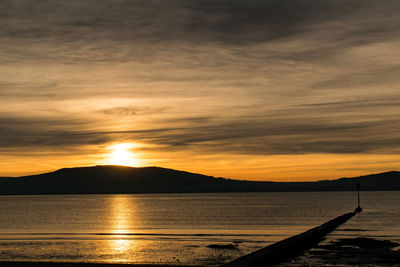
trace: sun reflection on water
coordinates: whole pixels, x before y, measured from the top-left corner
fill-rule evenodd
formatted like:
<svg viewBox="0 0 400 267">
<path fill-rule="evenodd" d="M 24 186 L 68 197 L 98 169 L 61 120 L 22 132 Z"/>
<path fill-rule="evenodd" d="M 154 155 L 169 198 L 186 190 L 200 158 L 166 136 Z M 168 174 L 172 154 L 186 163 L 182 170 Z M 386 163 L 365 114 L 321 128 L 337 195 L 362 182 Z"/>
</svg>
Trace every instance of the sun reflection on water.
<svg viewBox="0 0 400 267">
<path fill-rule="evenodd" d="M 132 234 L 134 230 L 134 226 L 138 224 L 138 219 L 135 206 L 134 199 L 127 195 L 114 195 L 111 199 L 110 205 L 111 213 L 110 223 L 111 233 L 115 235 L 109 241 L 109 245 L 113 252 L 121 256 L 121 254 L 127 254 L 128 250 L 133 250 L 137 245 L 135 240 L 130 236 L 126 234 Z M 117 261 L 126 261 L 126 258 L 118 258 Z"/>
<path fill-rule="evenodd" d="M 114 251 L 119 253 L 123 253 L 127 251 L 132 248 L 135 244 L 136 243 L 132 240 L 123 239 L 125 237 L 117 237 L 122 239 L 116 239 L 110 240 L 111 245 Z"/>
</svg>

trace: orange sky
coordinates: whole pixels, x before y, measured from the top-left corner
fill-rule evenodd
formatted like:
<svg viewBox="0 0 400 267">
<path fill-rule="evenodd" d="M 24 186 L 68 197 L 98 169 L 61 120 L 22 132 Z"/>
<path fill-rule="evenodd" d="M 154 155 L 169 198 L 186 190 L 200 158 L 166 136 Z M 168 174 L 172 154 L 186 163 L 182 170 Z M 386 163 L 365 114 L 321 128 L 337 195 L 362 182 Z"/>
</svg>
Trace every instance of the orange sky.
<svg viewBox="0 0 400 267">
<path fill-rule="evenodd" d="M 136 166 L 154 165 L 216 176 L 257 180 L 310 180 L 354 176 L 398 169 L 400 145 L 400 93 L 399 89 L 400 43 L 400 1 L 394 1 L 334 1 L 237 1 L 138 1 L 97 1 L 95 7 L 86 1 L 3 1 L 0 7 L 0 176 L 14 176 L 45 172 L 67 167 L 117 163 L 112 147 L 119 144 L 129 144 L 120 163 Z"/>
</svg>

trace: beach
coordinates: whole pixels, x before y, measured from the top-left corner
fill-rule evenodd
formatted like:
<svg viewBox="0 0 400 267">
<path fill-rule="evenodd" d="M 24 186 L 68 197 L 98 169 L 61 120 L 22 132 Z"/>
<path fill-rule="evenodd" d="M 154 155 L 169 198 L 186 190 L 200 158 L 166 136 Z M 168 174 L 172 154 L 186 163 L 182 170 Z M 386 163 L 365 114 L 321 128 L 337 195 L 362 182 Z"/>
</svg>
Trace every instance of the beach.
<svg viewBox="0 0 400 267">
<path fill-rule="evenodd" d="M 278 263 L 265 266 L 286 267 L 313 266 L 400 266 L 400 243 L 387 240 L 379 240 L 365 237 L 338 239 L 333 240 L 329 237 L 314 247 L 301 253 L 297 256 L 289 258 Z M 16 262 L 8 261 L 6 262 L 0 262 L 0 266 L 21 267 L 112 267 L 130 266 L 139 267 L 163 267 L 167 266 L 174 267 L 181 267 L 186 265 L 159 264 L 149 264 L 97 263 L 58 262 Z"/>
</svg>

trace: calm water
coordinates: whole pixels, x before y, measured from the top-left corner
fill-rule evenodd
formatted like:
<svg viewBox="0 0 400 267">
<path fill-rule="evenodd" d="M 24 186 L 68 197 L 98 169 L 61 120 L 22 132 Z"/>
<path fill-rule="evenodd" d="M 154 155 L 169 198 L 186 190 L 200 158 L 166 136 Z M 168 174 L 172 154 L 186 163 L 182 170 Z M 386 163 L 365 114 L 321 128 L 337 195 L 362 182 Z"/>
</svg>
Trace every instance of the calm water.
<svg viewBox="0 0 400 267">
<path fill-rule="evenodd" d="M 236 258 L 262 247 L 318 225 L 334 217 L 353 210 L 356 205 L 356 194 L 352 192 L 310 192 L 308 193 L 231 193 L 209 194 L 103 195 L 20 196 L 0 196 L 0 260 L 104 262 L 159 263 L 202 265 L 213 265 Z M 362 192 L 363 213 L 352 219 L 331 235 L 339 236 L 369 236 L 400 241 L 400 192 Z M 236 244 L 237 250 L 225 250 L 206 248 L 211 244 Z"/>
</svg>

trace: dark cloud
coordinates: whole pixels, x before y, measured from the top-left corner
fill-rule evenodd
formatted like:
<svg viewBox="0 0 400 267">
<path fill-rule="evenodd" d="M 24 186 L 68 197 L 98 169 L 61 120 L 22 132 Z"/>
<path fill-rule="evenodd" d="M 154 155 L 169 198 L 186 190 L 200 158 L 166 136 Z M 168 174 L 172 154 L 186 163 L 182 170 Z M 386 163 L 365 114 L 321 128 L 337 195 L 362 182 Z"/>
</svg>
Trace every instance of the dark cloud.
<svg viewBox="0 0 400 267">
<path fill-rule="evenodd" d="M 331 153 L 363 153 L 390 148 L 396 145 L 399 140 L 396 134 L 400 127 L 396 120 L 357 122 L 359 123 L 330 122 L 323 119 L 314 119 L 300 118 L 296 120 L 272 120 L 264 119 L 249 121 L 240 121 L 228 124 L 193 128 L 181 129 L 179 133 L 164 133 L 151 141 L 178 147 L 204 146 L 211 151 L 227 151 L 251 154 L 261 154 L 265 155 L 278 154 Z"/>
<path fill-rule="evenodd" d="M 126 106 L 124 107 L 117 107 L 101 110 L 104 114 L 110 115 L 115 116 L 113 115 L 120 116 L 139 116 L 153 114 L 158 114 L 166 111 L 168 109 L 161 107 L 154 108 L 150 107 L 134 107 Z"/>
<path fill-rule="evenodd" d="M 335 75 L 328 80 L 321 81 L 317 82 L 309 87 L 312 89 L 334 89 L 346 87 L 354 88 L 361 87 L 367 87 L 377 85 L 383 85 L 400 84 L 400 78 L 398 74 L 400 71 L 400 65 L 388 66 L 376 66 L 372 65 L 365 68 L 361 67 L 357 69 L 354 69 L 345 74 Z"/>
<path fill-rule="evenodd" d="M 400 10 L 399 1 L 364 1 L 358 0 L 320 1 L 314 0 L 300 1 L 294 0 L 244 1 L 230 0 L 208 1 L 179 0 L 164 1 L 160 0 L 112 1 L 99 0 L 94 3 L 90 1 L 53 1 L 45 0 L 40 2 L 34 1 L 1 1 L 0 6 L 0 16 L 2 24 L 0 31 L 0 38 L 21 41 L 24 45 L 27 39 L 36 46 L 10 49 L 26 59 L 36 60 L 39 54 L 41 60 L 58 58 L 67 62 L 80 60 L 102 62 L 113 60 L 121 61 L 132 60 L 151 60 L 162 54 L 161 50 L 174 50 L 186 43 L 199 46 L 214 42 L 224 45 L 241 45 L 246 46 L 253 43 L 263 43 L 300 38 L 316 38 L 326 44 L 316 46 L 304 46 L 298 51 L 290 51 L 290 57 L 309 60 L 318 56 L 330 54 L 350 46 L 396 38 L 395 33 L 399 27 L 399 20 L 395 18 Z M 42 51 L 39 44 L 56 44 L 49 50 Z M 289 53 L 282 51 L 274 51 L 274 56 L 287 57 Z"/>
<path fill-rule="evenodd" d="M 73 119 L 63 118 L 61 121 L 60 118 L 44 118 L 28 116 L 24 117 L 17 117 L 5 114 L 0 116 L 0 123 L 1 127 L 0 138 L 0 145 L 3 149 L 7 148 L 18 147 L 29 150 L 30 147 L 42 147 L 45 151 L 50 147 L 56 148 L 57 147 L 74 146 L 86 144 L 101 143 L 106 142 L 108 138 L 102 138 L 99 136 L 92 136 L 88 138 L 80 138 L 85 135 L 85 134 L 78 130 L 86 126 L 89 122 L 79 119 Z"/>
<path fill-rule="evenodd" d="M 14 82 L 10 82 L 0 83 L 0 97 L 4 99 L 7 98 L 18 98 L 22 97 L 25 99 L 32 99 L 39 98 L 37 99 L 46 98 L 50 98 L 54 97 L 58 95 L 58 91 L 59 85 L 55 82 L 51 82 L 31 84 L 30 83 L 28 91 L 26 87 L 26 83 L 18 81 Z"/>
<path fill-rule="evenodd" d="M 263 41 L 286 37 L 310 30 L 311 26 L 318 25 L 325 22 L 354 18 L 359 23 L 363 22 L 370 26 L 362 29 L 353 30 L 353 35 L 358 32 L 366 34 L 377 33 L 381 28 L 382 17 L 395 13 L 400 5 L 397 1 L 370 1 L 352 0 L 323 1 L 311 0 L 304 1 L 292 0 L 272 0 L 266 1 L 252 0 L 248 1 L 230 0 L 209 1 L 177 0 L 166 1 L 158 0 L 112 1 L 52 1 L 1 1 L 1 11 L 2 19 L 9 23 L 7 27 L 3 27 L 2 34 L 6 36 L 24 38 L 43 38 L 50 37 L 69 38 L 79 36 L 86 38 L 92 37 L 130 39 L 130 38 L 162 40 L 170 40 L 183 39 L 197 41 L 201 39 L 211 39 L 236 42 Z M 347 27 L 350 31 L 358 26 L 353 24 Z M 389 26 L 393 27 L 398 23 L 393 23 Z M 375 25 L 368 24 L 371 20 Z M 90 32 L 90 36 L 84 36 Z"/>
<path fill-rule="evenodd" d="M 264 155 L 287 154 L 330 153 L 367 153 L 377 151 L 386 152 L 397 146 L 400 140 L 397 134 L 400 129 L 400 123 L 396 120 L 374 120 L 355 122 L 328 121 L 322 118 L 309 118 L 301 117 L 295 120 L 284 119 L 252 118 L 238 120 L 234 122 L 218 124 L 210 123 L 208 118 L 187 118 L 183 120 L 189 126 L 177 128 L 161 128 L 125 131 L 106 131 L 84 130 L 90 123 L 77 120 L 64 121 L 44 119 L 14 118 L 7 118 L 1 117 L 0 125 L 7 125 L 2 130 L 0 136 L 0 144 L 4 151 L 18 147 L 28 150 L 39 147 L 45 150 L 51 150 L 84 145 L 99 145 L 117 141 L 124 141 L 145 142 L 160 146 L 169 151 L 194 149 L 210 153 L 217 152 L 225 152 Z M 201 126 L 206 122 L 210 124 Z"/>
</svg>

